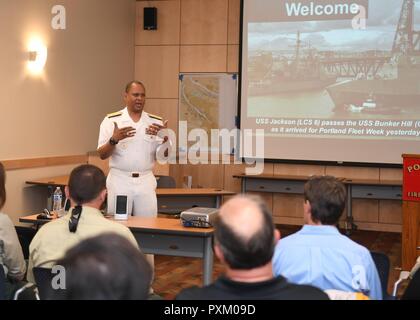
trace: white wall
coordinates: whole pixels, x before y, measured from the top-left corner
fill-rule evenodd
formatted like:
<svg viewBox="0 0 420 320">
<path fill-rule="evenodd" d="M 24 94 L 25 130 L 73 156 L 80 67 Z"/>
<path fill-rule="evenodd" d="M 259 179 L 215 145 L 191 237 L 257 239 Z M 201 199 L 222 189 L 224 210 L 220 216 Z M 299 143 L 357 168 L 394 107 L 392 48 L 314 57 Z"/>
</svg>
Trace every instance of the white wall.
<svg viewBox="0 0 420 320">
<path fill-rule="evenodd" d="M 135 0 L 63 0 L 59 1 L 45 0 L 0 0 L 0 38 L 1 42 L 0 59 L 0 135 L 1 139 L 0 160 L 85 154 L 89 151 L 96 149 L 100 122 L 107 113 L 118 110 L 122 104 L 122 94 L 125 84 L 134 77 Z M 35 169 L 13 170 L 7 172 L 7 187 L 8 197 L 4 212 L 9 214 L 15 222 L 20 215 L 28 214 L 45 206 L 40 202 L 45 199 L 38 197 L 40 189 L 25 187 L 24 180 L 67 173 L 76 165 Z M 28 55 L 27 44 L 31 35 L 36 35 L 44 40 L 48 48 L 48 56 L 43 77 L 35 78 L 28 75 L 26 68 Z M 54 30 L 51 26 L 53 5 L 62 4 L 66 10 L 66 30 Z"/>
</svg>

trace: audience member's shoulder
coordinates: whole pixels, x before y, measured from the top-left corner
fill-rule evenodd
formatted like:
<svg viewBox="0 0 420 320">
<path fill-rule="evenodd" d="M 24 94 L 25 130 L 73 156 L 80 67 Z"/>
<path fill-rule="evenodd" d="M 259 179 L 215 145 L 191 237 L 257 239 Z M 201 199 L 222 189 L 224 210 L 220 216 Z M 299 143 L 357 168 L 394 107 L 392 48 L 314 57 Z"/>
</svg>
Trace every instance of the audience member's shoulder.
<svg viewBox="0 0 420 320">
<path fill-rule="evenodd" d="M 53 219 L 48 222 L 41 225 L 40 225 L 38 232 L 45 232 L 46 230 L 57 229 L 55 228 L 60 228 L 64 225 L 66 225 L 67 227 L 69 219 L 67 217 L 63 217 L 61 218 Z"/>
<path fill-rule="evenodd" d="M 349 236 L 341 235 L 343 240 L 347 243 L 349 252 L 351 251 L 356 252 L 359 254 L 368 255 L 370 256 L 369 250 L 365 247 L 356 242 L 348 237 Z"/>
<path fill-rule="evenodd" d="M 13 226 L 13 223 L 9 216 L 1 212 L 0 213 L 0 224 L 2 227 L 6 227 L 6 226 L 8 227 Z"/>
<path fill-rule="evenodd" d="M 277 247 L 282 247 L 296 244 L 296 242 L 298 242 L 302 241 L 300 232 L 302 231 L 300 230 L 283 238 L 277 243 Z"/>
</svg>

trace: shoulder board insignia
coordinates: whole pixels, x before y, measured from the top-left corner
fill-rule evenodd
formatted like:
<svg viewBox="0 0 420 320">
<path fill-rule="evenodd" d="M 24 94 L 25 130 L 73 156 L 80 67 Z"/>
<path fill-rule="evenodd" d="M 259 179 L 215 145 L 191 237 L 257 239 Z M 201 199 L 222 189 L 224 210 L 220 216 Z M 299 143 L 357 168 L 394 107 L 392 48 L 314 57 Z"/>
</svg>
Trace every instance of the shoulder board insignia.
<svg viewBox="0 0 420 320">
<path fill-rule="evenodd" d="M 161 117 L 156 115 L 150 114 L 148 114 L 150 118 L 156 119 L 157 120 L 161 120 L 162 122 L 163 118 Z"/>
<path fill-rule="evenodd" d="M 110 118 L 117 117 L 122 115 L 122 112 L 120 111 L 116 112 L 108 114 L 107 113 L 107 117 Z"/>
</svg>

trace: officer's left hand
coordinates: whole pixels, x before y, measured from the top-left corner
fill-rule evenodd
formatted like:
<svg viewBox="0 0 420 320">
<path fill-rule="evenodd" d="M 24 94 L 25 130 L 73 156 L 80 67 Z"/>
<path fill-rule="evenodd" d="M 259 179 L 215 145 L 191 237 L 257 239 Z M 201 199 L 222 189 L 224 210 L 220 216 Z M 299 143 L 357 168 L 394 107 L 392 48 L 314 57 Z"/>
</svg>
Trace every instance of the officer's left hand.
<svg viewBox="0 0 420 320">
<path fill-rule="evenodd" d="M 147 129 L 146 127 L 146 134 L 153 135 L 157 135 L 158 132 L 163 129 L 166 129 L 167 127 L 168 120 L 165 120 L 163 124 L 164 125 L 162 125 L 155 123 L 151 124 Z"/>
</svg>

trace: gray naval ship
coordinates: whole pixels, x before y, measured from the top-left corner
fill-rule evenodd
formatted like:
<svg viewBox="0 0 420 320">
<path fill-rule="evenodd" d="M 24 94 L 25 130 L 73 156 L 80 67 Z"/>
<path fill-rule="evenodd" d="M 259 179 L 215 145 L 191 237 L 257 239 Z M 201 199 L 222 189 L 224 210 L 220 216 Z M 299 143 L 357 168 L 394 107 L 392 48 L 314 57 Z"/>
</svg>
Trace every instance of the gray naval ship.
<svg viewBox="0 0 420 320">
<path fill-rule="evenodd" d="M 385 55 L 370 59 L 372 64 L 370 70 L 378 69 L 376 73 L 369 79 L 361 79 L 347 80 L 330 85 L 326 89 L 334 103 L 336 112 L 349 112 L 354 113 L 358 112 L 380 114 L 398 114 L 411 113 L 419 109 L 420 105 L 420 67 L 419 32 L 413 31 L 413 24 L 414 0 L 404 0 L 394 40 L 392 51 Z M 382 60 L 383 64 L 377 63 Z"/>
<path fill-rule="evenodd" d="M 282 94 L 311 91 L 323 89 L 329 85 L 335 83 L 337 77 L 324 75 L 321 66 L 321 55 L 313 48 L 305 48 L 300 39 L 300 32 L 297 33 L 295 49 L 292 55 L 288 54 L 276 55 L 272 52 L 268 51 L 259 52 L 250 57 L 248 68 L 249 79 L 248 88 L 248 94 L 255 96 Z"/>
</svg>

